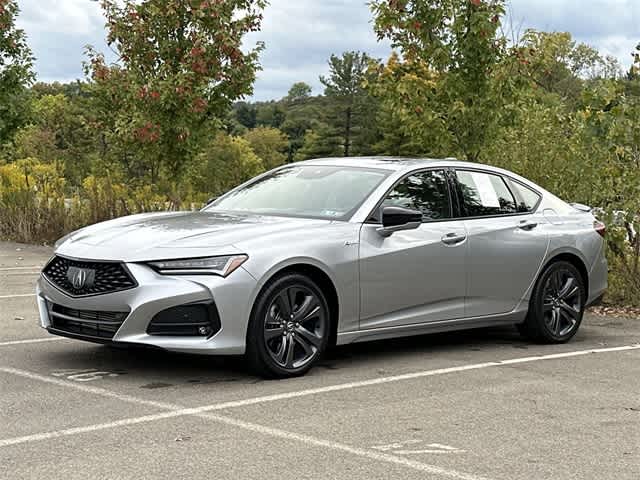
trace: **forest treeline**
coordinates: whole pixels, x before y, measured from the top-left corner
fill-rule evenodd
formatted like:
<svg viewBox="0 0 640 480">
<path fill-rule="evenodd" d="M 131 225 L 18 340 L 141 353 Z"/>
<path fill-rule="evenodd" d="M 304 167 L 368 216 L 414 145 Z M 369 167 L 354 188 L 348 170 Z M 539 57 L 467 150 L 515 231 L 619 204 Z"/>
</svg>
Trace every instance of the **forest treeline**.
<svg viewBox="0 0 640 480">
<path fill-rule="evenodd" d="M 102 53 L 88 46 L 84 63 L 85 78 L 68 84 L 38 82 L 33 69 L 34 59 L 25 33 L 15 26 L 19 11 L 16 0 L 0 0 L 0 237 L 25 242 L 48 242 L 83 225 L 136 212 L 199 207 L 203 202 L 264 171 L 288 163 L 319 157 L 376 155 L 450 157 L 492 164 L 518 172 L 568 201 L 594 205 L 609 224 L 609 257 L 612 268 L 610 302 L 640 306 L 640 46 L 633 52 L 631 69 L 572 38 L 571 33 L 528 30 L 519 35 L 508 34 L 504 0 L 375 0 L 370 3 L 377 37 L 390 41 L 394 49 L 389 58 L 379 59 L 357 51 L 337 52 L 329 58 L 325 75 L 318 74 L 323 93 L 313 96 L 310 85 L 295 82 L 283 98 L 257 102 L 250 101 L 264 44 L 243 48 L 244 36 L 260 29 L 264 11 L 269 8 L 266 0 L 102 0 L 108 42 L 119 59 L 109 64 Z"/>
</svg>

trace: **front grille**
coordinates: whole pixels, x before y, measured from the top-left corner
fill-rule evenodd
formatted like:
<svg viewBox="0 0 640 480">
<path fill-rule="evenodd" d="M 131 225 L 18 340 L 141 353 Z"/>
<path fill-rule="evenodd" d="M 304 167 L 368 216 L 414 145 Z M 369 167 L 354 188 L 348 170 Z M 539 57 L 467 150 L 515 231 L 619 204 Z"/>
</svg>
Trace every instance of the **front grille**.
<svg viewBox="0 0 640 480">
<path fill-rule="evenodd" d="M 52 328 L 60 331 L 78 335 L 103 339 L 112 339 L 128 315 L 128 312 L 91 311 L 73 309 L 56 304 L 49 303 L 49 314 Z"/>
<path fill-rule="evenodd" d="M 110 262 L 95 262 L 71 260 L 57 255 L 44 267 L 43 274 L 46 279 L 59 289 L 71 296 L 77 297 L 104 294 L 116 292 L 133 288 L 137 286 L 136 282 L 128 271 L 125 266 L 120 263 Z M 82 272 L 83 278 L 74 279 L 74 273 Z"/>
</svg>

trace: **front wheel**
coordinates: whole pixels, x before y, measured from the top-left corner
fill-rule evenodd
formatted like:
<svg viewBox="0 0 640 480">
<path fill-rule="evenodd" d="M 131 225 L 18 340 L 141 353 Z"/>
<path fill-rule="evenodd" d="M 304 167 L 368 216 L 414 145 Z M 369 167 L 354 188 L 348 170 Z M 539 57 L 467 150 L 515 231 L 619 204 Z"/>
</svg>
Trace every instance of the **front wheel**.
<svg viewBox="0 0 640 480">
<path fill-rule="evenodd" d="M 551 264 L 544 271 L 538 280 L 534 289 L 526 321 L 519 328 L 521 333 L 534 340 L 546 343 L 565 343 L 572 339 L 579 329 L 584 313 L 586 294 L 585 284 L 581 274 L 571 263 L 560 261 Z"/>
<path fill-rule="evenodd" d="M 321 356 L 327 346 L 330 328 L 329 310 L 325 296 L 319 287 L 310 278 L 296 273 L 282 276 L 272 281 L 259 296 L 252 313 L 247 338 L 247 359 L 250 367 L 260 375 L 271 378 L 285 378 L 303 375 L 308 372 Z"/>
</svg>

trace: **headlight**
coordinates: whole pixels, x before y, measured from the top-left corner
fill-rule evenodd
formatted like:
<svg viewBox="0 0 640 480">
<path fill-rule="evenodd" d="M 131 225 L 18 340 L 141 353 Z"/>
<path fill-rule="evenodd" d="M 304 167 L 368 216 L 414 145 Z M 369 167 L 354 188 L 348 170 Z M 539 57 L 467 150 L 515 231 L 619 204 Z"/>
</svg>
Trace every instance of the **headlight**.
<svg viewBox="0 0 640 480">
<path fill-rule="evenodd" d="M 238 255 L 220 256 L 200 258 L 170 260 L 150 262 L 147 264 L 162 274 L 179 275 L 208 275 L 212 274 L 226 277 L 242 265 L 248 258 L 247 254 Z"/>
</svg>

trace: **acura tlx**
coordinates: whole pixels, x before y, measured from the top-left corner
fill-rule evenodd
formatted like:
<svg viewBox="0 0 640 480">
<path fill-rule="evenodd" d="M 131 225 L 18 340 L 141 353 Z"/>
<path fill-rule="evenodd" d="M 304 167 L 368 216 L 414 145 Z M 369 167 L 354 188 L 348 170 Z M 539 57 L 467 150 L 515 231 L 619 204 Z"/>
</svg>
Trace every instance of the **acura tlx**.
<svg viewBox="0 0 640 480">
<path fill-rule="evenodd" d="M 41 325 L 53 334 L 94 342 L 152 346 L 170 351 L 201 354 L 244 355 L 253 370 L 267 377 L 288 377 L 306 374 L 329 346 L 396 337 L 498 325 L 517 325 L 521 333 L 536 342 L 567 343 L 579 329 L 585 308 L 601 299 L 607 286 L 607 267 L 604 251 L 605 226 L 594 217 L 589 207 L 565 202 L 526 179 L 505 170 L 453 160 L 424 160 L 385 158 L 346 158 L 314 160 L 279 167 L 235 188 L 197 212 L 173 212 L 135 215 L 90 226 L 69 234 L 57 242 L 54 256 L 44 267 L 36 288 Z"/>
</svg>

